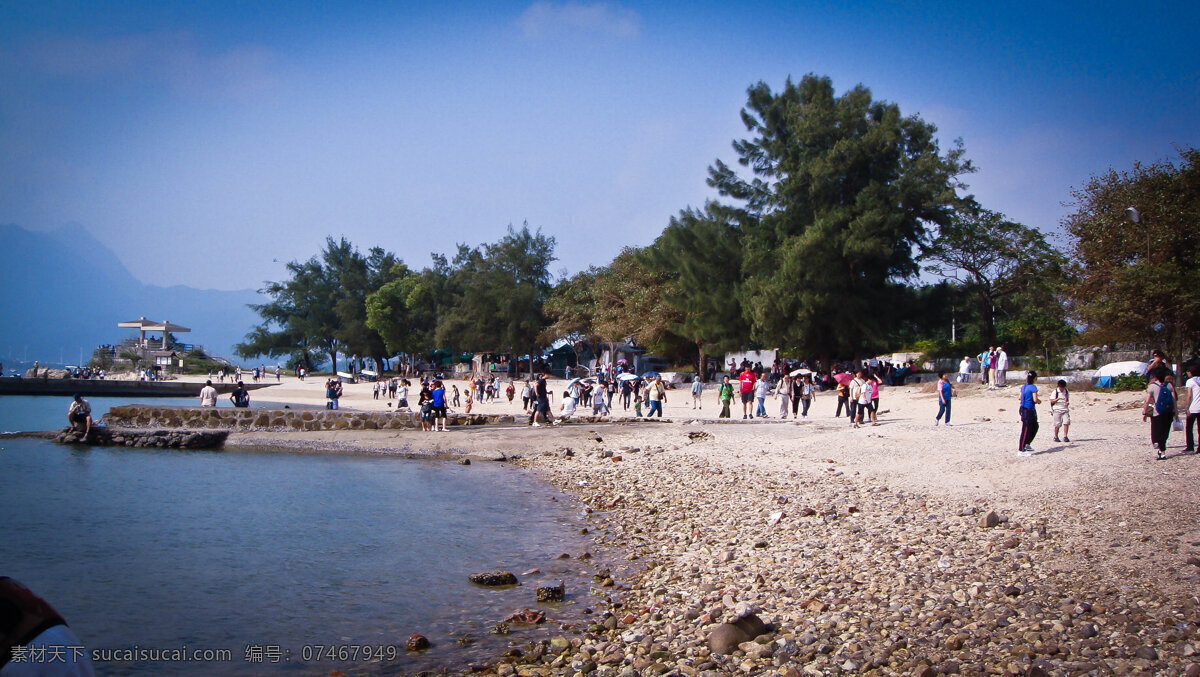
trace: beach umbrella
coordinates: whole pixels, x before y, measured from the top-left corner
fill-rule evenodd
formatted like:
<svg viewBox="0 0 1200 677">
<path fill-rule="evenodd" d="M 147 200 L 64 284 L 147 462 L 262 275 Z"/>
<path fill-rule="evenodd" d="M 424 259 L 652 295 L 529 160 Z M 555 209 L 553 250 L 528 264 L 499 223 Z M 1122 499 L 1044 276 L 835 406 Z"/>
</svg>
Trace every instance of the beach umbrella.
<svg viewBox="0 0 1200 677">
<path fill-rule="evenodd" d="M 794 377 L 796 376 L 809 375 L 814 373 L 811 369 L 803 368 L 799 368 L 790 372 L 790 375 Z"/>
<path fill-rule="evenodd" d="M 1104 365 L 1097 370 L 1095 376 L 1098 377 L 1114 377 L 1132 374 L 1143 376 L 1147 373 L 1148 363 L 1137 361 L 1125 361 Z"/>
<path fill-rule="evenodd" d="M 833 378 L 838 383 L 842 385 L 846 385 L 852 381 L 854 377 L 850 372 L 840 372 L 842 373 L 835 374 Z"/>
<path fill-rule="evenodd" d="M 659 377 L 659 372 L 649 371 L 642 374 L 642 378 L 649 380 Z"/>
<path fill-rule="evenodd" d="M 638 380 L 641 378 L 635 374 L 631 373 L 623 373 L 618 375 L 618 380 L 625 381 L 631 381 Z"/>
</svg>

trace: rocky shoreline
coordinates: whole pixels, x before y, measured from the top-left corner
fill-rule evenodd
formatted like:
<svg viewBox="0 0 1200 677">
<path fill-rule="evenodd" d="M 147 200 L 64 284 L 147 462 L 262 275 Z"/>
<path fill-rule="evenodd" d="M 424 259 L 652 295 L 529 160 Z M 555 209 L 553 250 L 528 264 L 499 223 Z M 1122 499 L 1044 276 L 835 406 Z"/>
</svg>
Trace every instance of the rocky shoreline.
<svg viewBox="0 0 1200 677">
<path fill-rule="evenodd" d="M 1138 411 L 1124 409 L 1119 395 L 1081 392 L 1074 397 L 1071 445 L 1040 438 L 1033 458 L 1015 456 L 1012 397 L 975 388 L 955 404 L 955 426 L 932 427 L 932 395 L 916 388 L 888 390 L 882 426 L 853 430 L 833 416 L 832 400 L 822 400 L 812 420 L 732 422 L 714 426 L 678 401 L 667 405 L 674 424 L 577 423 L 535 430 L 524 426 L 469 426 L 438 435 L 409 430 L 233 431 L 226 446 L 267 446 L 323 453 L 387 454 L 419 458 L 506 460 L 520 465 L 582 501 L 597 552 L 624 553 L 585 590 L 567 589 L 567 595 L 590 607 L 584 624 L 557 625 L 552 604 L 537 639 L 513 637 L 506 652 L 490 665 L 463 665 L 458 672 L 509 675 L 897 675 L 984 674 L 1011 675 L 1200 675 L 1200 504 L 1194 498 L 1200 464 L 1173 438 L 1167 462 L 1154 461 Z M 752 613 L 765 624 L 756 638 L 719 633 L 723 646 L 709 640 L 724 623 Z"/>
<path fill-rule="evenodd" d="M 1195 595 L 1171 599 L 1149 582 L 1113 581 L 1101 572 L 1050 566 L 1077 548 L 1066 525 L 1059 525 L 1035 508 L 999 513 L 985 503 L 961 505 L 889 487 L 843 471 L 831 460 L 818 472 L 767 472 L 746 468 L 731 470 L 680 449 L 705 437 L 693 435 L 681 443 L 651 448 L 613 447 L 593 441 L 571 451 L 525 458 L 522 463 L 562 488 L 574 491 L 598 514 L 600 541 L 627 548 L 629 559 L 641 563 L 619 605 L 602 613 L 618 622 L 593 627 L 563 654 L 542 654 L 535 661 L 512 655 L 496 668 L 499 675 L 593 674 L 597 675 L 854 674 L 1200 674 Z M 721 654 L 708 640 L 720 623 L 752 610 L 768 623 L 768 631 Z"/>
<path fill-rule="evenodd" d="M 1123 528 L 1147 506 L 1130 505 L 1125 512 L 1079 503 L 1079 495 L 1038 494 L 1036 499 L 950 495 L 893 486 L 853 467 L 847 460 L 814 455 L 801 436 L 781 449 L 756 448 L 757 438 L 735 448 L 719 434 L 746 441 L 748 427 L 671 424 L 656 427 L 571 425 L 555 432 L 507 430 L 440 436 L 418 434 L 298 440 L 293 436 L 235 434 L 236 444 L 273 439 L 285 446 L 311 444 L 314 450 L 512 461 L 580 498 L 598 548 L 625 554 L 621 565 L 600 573 L 590 591 L 568 591 L 590 605 L 592 623 L 555 629 L 548 638 L 514 645 L 492 665 L 463 666 L 462 672 L 504 675 L 775 675 L 901 674 L 1093 675 L 1114 674 L 1200 675 L 1200 601 L 1196 596 L 1200 559 L 1188 556 L 1188 544 L 1148 525 L 1144 531 Z M 753 614 L 766 625 L 756 637 L 727 632 L 728 622 Z M 1121 567 L 1161 568 L 1161 560 L 1177 563 L 1176 583 Z"/>
</svg>

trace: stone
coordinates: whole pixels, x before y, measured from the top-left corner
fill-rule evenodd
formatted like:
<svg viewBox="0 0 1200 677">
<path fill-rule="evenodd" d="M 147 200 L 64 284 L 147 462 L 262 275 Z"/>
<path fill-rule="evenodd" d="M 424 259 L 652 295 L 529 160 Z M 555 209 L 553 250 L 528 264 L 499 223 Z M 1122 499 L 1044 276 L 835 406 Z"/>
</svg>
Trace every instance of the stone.
<svg viewBox="0 0 1200 677">
<path fill-rule="evenodd" d="M 744 630 L 731 623 L 724 623 L 717 626 L 708 636 L 706 642 L 711 652 L 715 654 L 726 655 L 733 652 L 739 645 L 752 639 Z"/>
<path fill-rule="evenodd" d="M 487 586 L 498 586 L 515 585 L 519 583 L 518 579 L 512 572 L 506 571 L 492 571 L 494 572 L 477 573 L 469 576 L 470 582 L 480 585 Z"/>
<path fill-rule="evenodd" d="M 1135 657 L 1151 661 L 1155 661 L 1159 658 L 1158 653 L 1152 646 L 1141 646 L 1135 653 Z"/>
<path fill-rule="evenodd" d="M 563 602 L 565 594 L 565 583 L 560 580 L 557 585 L 539 586 L 536 590 L 536 598 L 539 603 L 548 602 Z"/>
<path fill-rule="evenodd" d="M 428 649 L 430 646 L 430 642 L 425 636 L 415 633 L 410 635 L 406 642 L 405 647 L 407 651 L 420 651 Z"/>
<path fill-rule="evenodd" d="M 993 528 L 999 525 L 1001 521 L 999 515 L 994 511 L 989 511 L 979 520 L 979 526 L 983 528 Z"/>
<path fill-rule="evenodd" d="M 545 622 L 545 614 L 539 610 L 525 608 L 510 615 L 503 620 L 504 623 L 515 623 L 538 624 Z"/>
</svg>

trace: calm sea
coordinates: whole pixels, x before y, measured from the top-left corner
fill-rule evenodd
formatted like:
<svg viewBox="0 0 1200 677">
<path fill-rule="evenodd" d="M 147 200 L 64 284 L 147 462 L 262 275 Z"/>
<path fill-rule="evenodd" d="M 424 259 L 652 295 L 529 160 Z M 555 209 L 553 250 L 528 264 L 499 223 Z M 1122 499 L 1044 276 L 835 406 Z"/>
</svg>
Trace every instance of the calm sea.
<svg viewBox="0 0 1200 677">
<path fill-rule="evenodd" d="M 577 531 L 586 524 L 577 503 L 518 469 L 492 463 L 458 464 L 390 458 L 256 452 L 75 448 L 35 439 L 0 438 L 0 515 L 4 515 L 0 572 L 23 582 L 57 608 L 89 649 L 117 659 L 97 663 L 100 674 L 244 674 L 331 671 L 395 674 L 462 665 L 496 654 L 505 646 L 557 631 L 557 621 L 580 622 L 594 563 L 575 559 L 594 545 Z M 541 606 L 555 622 L 503 636 L 488 632 L 501 618 L 523 607 L 537 607 L 533 590 L 539 581 L 562 578 L 567 582 L 568 604 Z M 122 658 L 127 651 L 185 650 L 228 650 L 229 661 L 168 662 Z M 524 585 L 504 591 L 477 587 L 467 581 L 468 574 L 500 568 L 519 573 L 537 567 L 543 574 L 523 577 Z M 419 655 L 406 655 L 402 645 L 411 632 L 427 635 L 435 647 Z M 362 646 L 395 659 L 367 663 Z M 6 412 L 30 405 L 5 396 L 0 403 Z M 359 660 L 338 660 L 352 650 L 360 653 Z M 457 639 L 470 635 L 475 641 L 461 647 Z"/>
</svg>

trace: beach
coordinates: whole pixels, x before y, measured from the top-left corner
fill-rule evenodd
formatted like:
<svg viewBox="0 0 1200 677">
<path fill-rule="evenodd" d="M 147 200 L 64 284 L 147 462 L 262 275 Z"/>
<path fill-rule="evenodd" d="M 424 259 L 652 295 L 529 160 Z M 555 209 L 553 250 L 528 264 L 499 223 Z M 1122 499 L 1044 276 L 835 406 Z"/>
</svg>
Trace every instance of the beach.
<svg viewBox="0 0 1200 677">
<path fill-rule="evenodd" d="M 808 420 L 718 421 L 715 392 L 706 390 L 703 410 L 693 410 L 689 392 L 669 391 L 664 422 L 460 427 L 443 434 L 412 431 L 243 432 L 231 434 L 228 445 L 277 445 L 318 451 L 506 459 L 575 494 L 591 514 L 594 538 L 627 554 L 613 589 L 594 589 L 596 623 L 580 634 L 564 633 L 565 641 L 508 655 L 495 669 L 501 674 L 859 674 L 1200 674 L 1197 585 L 1200 581 L 1200 530 L 1194 488 L 1200 476 L 1200 458 L 1182 454 L 1182 432 L 1173 436 L 1166 461 L 1156 461 L 1140 411 L 1141 393 L 1073 393 L 1071 443 L 1056 443 L 1046 404 L 1032 457 L 1017 457 L 1017 387 L 988 391 L 977 385 L 959 385 L 951 427 L 933 427 L 937 404 L 931 385 L 883 388 L 880 425 L 851 429 L 844 418 L 834 418 L 835 396 L 818 394 Z M 753 612 L 767 624 L 767 633 L 715 654 L 708 644 L 709 633 L 736 615 Z M 286 379 L 283 385 L 262 391 L 259 398 L 310 406 L 323 402 L 323 378 Z M 373 400 L 370 384 L 348 384 L 341 405 L 344 409 L 387 410 L 386 400 Z M 475 413 L 519 413 L 521 404 L 499 400 L 474 406 Z"/>
</svg>

